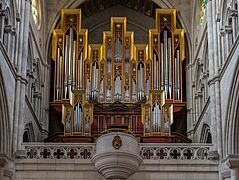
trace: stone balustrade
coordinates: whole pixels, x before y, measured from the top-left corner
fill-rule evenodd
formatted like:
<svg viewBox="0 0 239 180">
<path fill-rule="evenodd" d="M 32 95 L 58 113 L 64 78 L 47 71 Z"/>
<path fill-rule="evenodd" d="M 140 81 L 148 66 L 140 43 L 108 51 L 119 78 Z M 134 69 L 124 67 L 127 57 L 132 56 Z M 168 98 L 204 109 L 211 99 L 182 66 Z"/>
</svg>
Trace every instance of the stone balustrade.
<svg viewBox="0 0 239 180">
<path fill-rule="evenodd" d="M 91 158 L 95 153 L 95 144 L 93 143 L 88 144 L 82 143 L 32 143 L 24 143 L 23 146 L 25 152 L 24 153 L 24 157 L 27 159 L 91 159 Z"/>
<path fill-rule="evenodd" d="M 147 144 L 141 143 L 140 146 L 140 155 L 143 159 L 144 160 L 160 160 L 158 159 L 165 160 L 208 160 L 208 153 L 210 146 L 211 145 L 205 144 L 183 144 L 179 143 L 171 144 L 161 144 L 155 143 Z"/>
<path fill-rule="evenodd" d="M 23 146 L 25 159 L 91 159 L 95 152 L 95 143 L 24 143 Z M 208 152 L 210 148 L 211 144 L 183 144 L 179 143 L 171 144 L 166 144 L 150 143 L 152 144 L 139 143 L 139 149 L 140 155 L 143 160 L 202 160 L 208 160 Z"/>
</svg>

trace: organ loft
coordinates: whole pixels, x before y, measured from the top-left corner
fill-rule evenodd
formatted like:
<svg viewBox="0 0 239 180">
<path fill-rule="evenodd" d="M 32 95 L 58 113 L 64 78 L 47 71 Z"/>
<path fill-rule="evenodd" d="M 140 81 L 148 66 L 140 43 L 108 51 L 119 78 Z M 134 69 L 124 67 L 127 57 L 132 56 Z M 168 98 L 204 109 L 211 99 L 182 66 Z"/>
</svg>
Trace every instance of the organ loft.
<svg viewBox="0 0 239 180">
<path fill-rule="evenodd" d="M 156 9 L 156 25 L 155 29 L 149 29 L 149 44 L 134 44 L 134 32 L 127 31 L 127 21 L 125 17 L 111 17 L 110 31 L 103 32 L 103 40 L 102 44 L 88 44 L 88 30 L 81 28 L 81 9 L 64 9 L 61 13 L 61 23 L 60 28 L 53 31 L 52 50 L 53 68 L 52 79 L 52 85 L 50 109 L 50 126 L 58 127 L 45 141 L 64 142 L 94 142 L 97 137 L 108 131 L 122 131 L 134 134 L 140 142 L 191 142 L 185 137 L 186 125 L 186 103 L 184 103 L 185 96 L 183 63 L 185 58 L 184 35 L 184 30 L 176 27 L 176 9 Z"/>
</svg>

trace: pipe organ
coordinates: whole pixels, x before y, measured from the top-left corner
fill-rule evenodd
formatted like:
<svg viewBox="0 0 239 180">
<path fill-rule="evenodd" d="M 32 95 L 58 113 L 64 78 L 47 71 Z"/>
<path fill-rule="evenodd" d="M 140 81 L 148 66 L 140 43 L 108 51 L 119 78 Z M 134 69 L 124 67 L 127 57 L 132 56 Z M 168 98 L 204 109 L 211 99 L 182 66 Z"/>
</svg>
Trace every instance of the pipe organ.
<svg viewBox="0 0 239 180">
<path fill-rule="evenodd" d="M 140 137 L 158 137 L 171 136 L 172 133 L 171 126 L 174 120 L 174 113 L 179 111 L 186 105 L 182 101 L 182 62 L 184 59 L 184 30 L 176 28 L 176 10 L 172 9 L 156 9 L 156 29 L 149 29 L 149 44 L 134 44 L 134 33 L 126 30 L 126 17 L 112 17 L 111 22 L 110 31 L 103 32 L 103 44 L 88 44 L 88 31 L 81 28 L 81 9 L 64 9 L 61 13 L 61 28 L 53 30 L 52 51 L 52 57 L 54 61 L 54 101 L 50 104 L 58 109 L 62 114 L 62 123 L 64 126 L 64 137 L 72 136 L 89 137 L 96 137 L 102 132 L 108 129 L 115 128 L 126 129 L 133 132 Z"/>
</svg>

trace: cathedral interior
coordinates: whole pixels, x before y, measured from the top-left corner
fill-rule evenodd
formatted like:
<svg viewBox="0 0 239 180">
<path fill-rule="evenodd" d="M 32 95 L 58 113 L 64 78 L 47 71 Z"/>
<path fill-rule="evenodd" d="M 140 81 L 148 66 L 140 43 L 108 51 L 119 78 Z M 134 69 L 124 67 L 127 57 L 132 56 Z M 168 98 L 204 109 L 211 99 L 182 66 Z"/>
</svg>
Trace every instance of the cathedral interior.
<svg viewBox="0 0 239 180">
<path fill-rule="evenodd" d="M 132 180 L 203 180 L 239 180 L 239 174 L 239 68 L 239 27 L 238 8 L 239 0 L 77 0 L 0 0 L 0 180 L 40 180 L 44 179 L 55 180 L 127 179 Z"/>
</svg>

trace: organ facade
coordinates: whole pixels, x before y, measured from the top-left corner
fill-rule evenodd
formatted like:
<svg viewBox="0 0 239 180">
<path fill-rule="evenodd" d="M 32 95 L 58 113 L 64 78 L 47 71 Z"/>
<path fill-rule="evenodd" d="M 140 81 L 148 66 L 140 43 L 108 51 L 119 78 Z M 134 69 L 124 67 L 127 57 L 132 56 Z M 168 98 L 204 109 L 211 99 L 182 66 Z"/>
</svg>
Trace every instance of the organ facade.
<svg viewBox="0 0 239 180">
<path fill-rule="evenodd" d="M 131 131 L 139 138 L 141 142 L 186 142 L 188 139 L 179 134 L 175 135 L 172 125 L 183 111 L 186 105 L 183 101 L 182 64 L 185 57 L 184 48 L 184 30 L 176 27 L 176 9 L 156 9 L 156 29 L 149 29 L 149 44 L 134 44 L 134 32 L 127 31 L 126 22 L 126 17 L 112 17 L 111 22 L 110 31 L 103 32 L 103 40 L 102 44 L 88 44 L 88 31 L 85 29 L 81 29 L 81 9 L 64 9 L 61 13 L 61 28 L 53 30 L 52 53 L 52 57 L 54 61 L 54 97 L 51 106 L 61 117 L 60 121 L 64 128 L 64 132 L 61 136 L 60 139 L 67 142 L 77 141 L 78 142 L 92 142 L 101 134 L 108 130 L 116 131 Z M 54 138 L 47 139 L 56 141 L 60 138 Z"/>
</svg>

